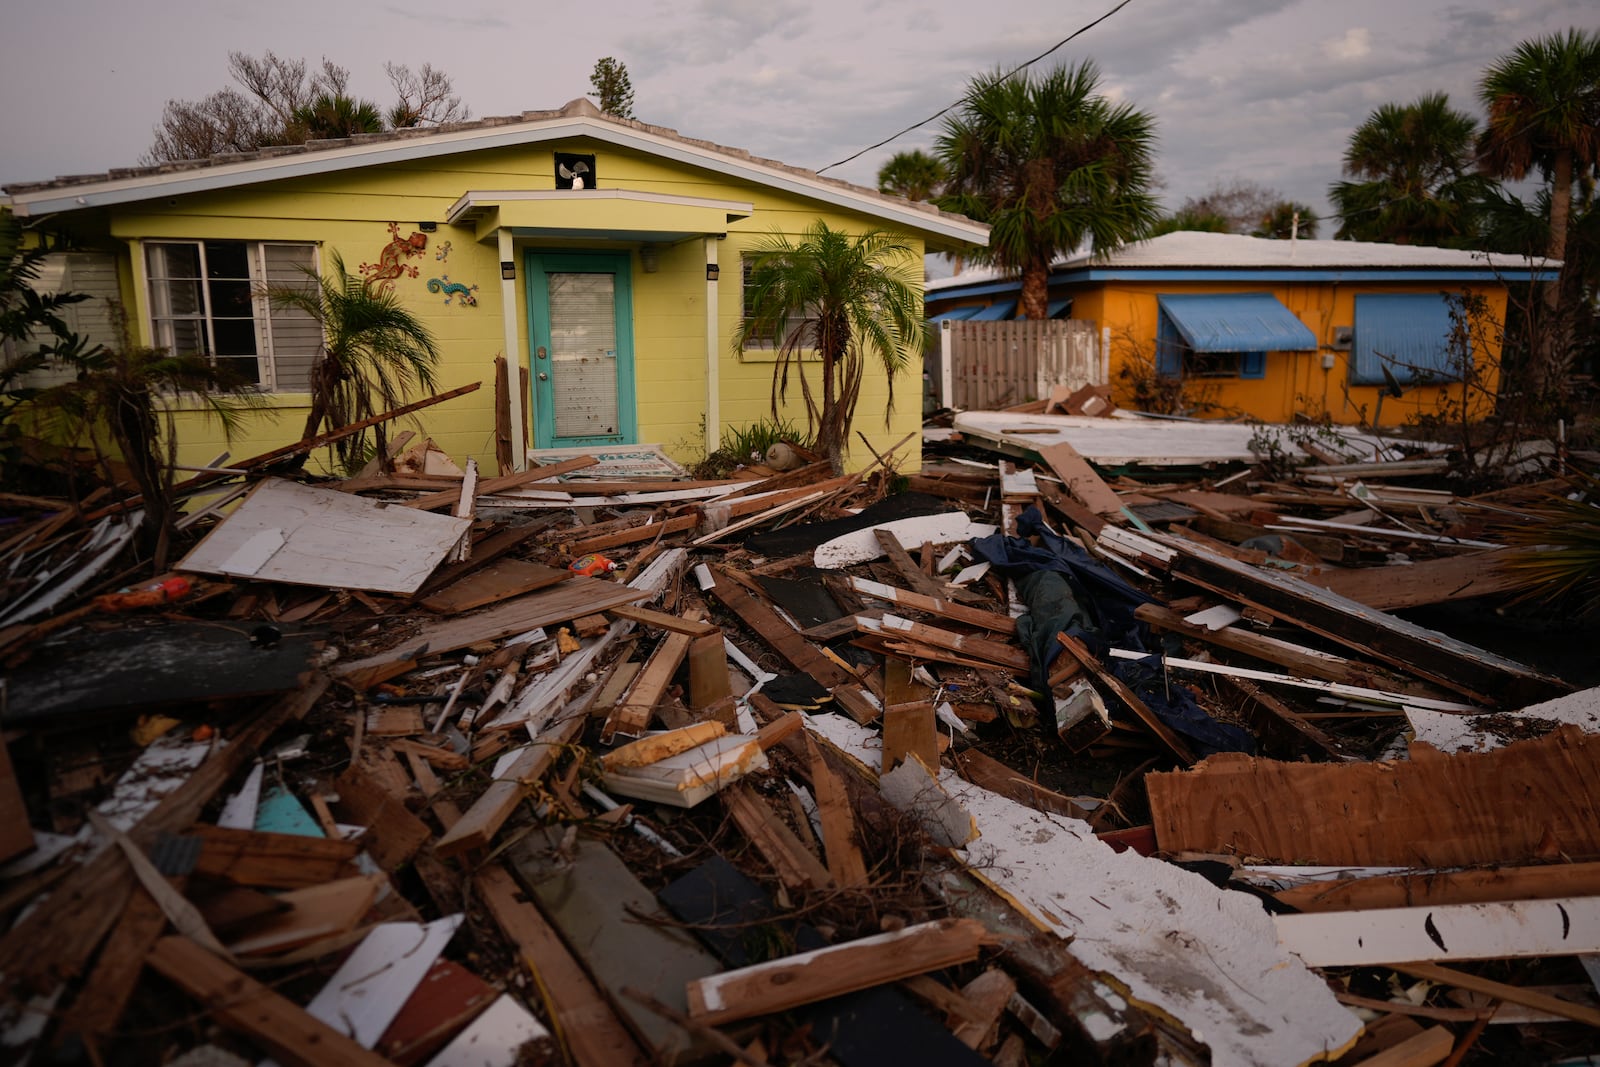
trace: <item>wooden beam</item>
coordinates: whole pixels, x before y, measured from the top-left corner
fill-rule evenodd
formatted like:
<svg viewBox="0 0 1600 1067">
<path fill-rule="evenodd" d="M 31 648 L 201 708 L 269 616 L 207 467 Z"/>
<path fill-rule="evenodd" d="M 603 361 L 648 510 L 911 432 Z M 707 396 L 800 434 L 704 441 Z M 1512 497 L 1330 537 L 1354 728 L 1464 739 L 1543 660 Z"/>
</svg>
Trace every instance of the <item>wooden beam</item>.
<svg viewBox="0 0 1600 1067">
<path fill-rule="evenodd" d="M 999 642 L 985 638 L 960 634 L 893 615 L 885 615 L 882 619 L 874 620 L 857 616 L 861 632 L 881 635 L 887 638 L 905 640 L 927 645 L 998 665 L 1012 671 L 1025 673 L 1031 669 L 1031 661 L 1027 652 L 1013 644 Z"/>
<path fill-rule="evenodd" d="M 888 561 L 913 590 L 931 599 L 941 599 L 950 595 L 946 585 L 927 575 L 911 557 L 892 531 L 880 528 L 872 531 Z"/>
<path fill-rule="evenodd" d="M 851 588 L 860 593 L 901 606 L 1000 634 L 1014 635 L 1016 631 L 1016 620 L 999 613 L 966 606 L 941 597 L 898 588 L 859 577 L 850 577 L 849 581 Z"/>
<path fill-rule="evenodd" d="M 1552 900 L 1525 900 L 1282 915 L 1273 916 L 1280 944 L 1313 967 L 1371 966 L 1402 963 L 1580 955 L 1600 952 L 1600 896 Z"/>
<path fill-rule="evenodd" d="M 1412 963 L 1395 966 L 1391 969 L 1439 984 L 1480 993 L 1498 1000 L 1530 1007 L 1595 1028 L 1600 1028 L 1600 1010 L 1560 999 L 1546 994 L 1491 980 L 1470 973 L 1431 963 Z"/>
<path fill-rule="evenodd" d="M 647 1067 L 650 1061 L 581 965 L 574 959 L 538 907 L 523 897 L 510 873 L 495 863 L 479 870 L 473 881 L 479 897 L 531 976 L 556 1033 L 578 1067 Z"/>
<path fill-rule="evenodd" d="M 691 513 L 648 524 L 635 524 L 614 532 L 592 536 L 565 544 L 565 550 L 570 555 L 579 556 L 644 541 L 652 541 L 664 536 L 693 530 L 700 522 L 699 513 Z"/>
<path fill-rule="evenodd" d="M 575 714 L 541 732 L 538 738 L 479 797 L 456 825 L 435 843 L 434 852 L 442 857 L 448 857 L 486 846 L 524 798 L 529 788 L 547 773 L 557 754 L 581 734 L 587 716 Z"/>
<path fill-rule="evenodd" d="M 811 675 L 816 681 L 829 688 L 848 683 L 856 679 L 822 655 L 807 642 L 770 607 L 758 600 L 726 571 L 721 568 L 711 568 L 716 581 L 710 592 L 796 669 Z"/>
<path fill-rule="evenodd" d="M 764 800 L 745 783 L 740 782 L 723 789 L 719 795 L 725 808 L 739 829 L 766 861 L 780 881 L 791 891 L 826 888 L 835 884 L 826 867 Z"/>
<path fill-rule="evenodd" d="M 939 764 L 938 733 L 936 716 L 933 705 L 928 699 L 884 707 L 882 718 L 883 751 L 880 775 L 889 772 L 908 756 L 915 755 L 927 768 L 937 768 Z"/>
<path fill-rule="evenodd" d="M 983 946 L 994 942 L 983 924 L 973 919 L 945 919 L 717 974 L 687 983 L 690 1017 L 710 1025 L 720 1025 L 756 1016 L 777 1012 L 976 959 Z"/>
<path fill-rule="evenodd" d="M 868 882 L 865 862 L 858 846 L 855 819 L 844 783 L 827 764 L 814 740 L 807 734 L 805 741 L 812 781 L 824 838 L 823 844 L 829 872 L 838 885 L 851 888 L 865 886 Z"/>
<path fill-rule="evenodd" d="M 1036 448 L 1041 459 L 1064 484 L 1071 495 L 1092 511 L 1101 516 L 1121 516 L 1123 506 L 1120 498 L 1105 483 L 1081 454 L 1068 443 L 1062 443 Z"/>
<path fill-rule="evenodd" d="M 1331 570 L 1305 576 L 1307 582 L 1374 608 L 1389 611 L 1473 597 L 1507 593 L 1517 588 L 1517 578 L 1500 564 L 1507 554 L 1503 549 L 1417 561 L 1410 564 Z"/>
<path fill-rule="evenodd" d="M 185 937 L 168 937 L 158 941 L 147 958 L 151 967 L 205 1006 L 216 1021 L 256 1042 L 289 1067 L 385 1067 L 390 1061 L 366 1049 L 351 1038 L 308 1014 L 305 1010 Z"/>
<path fill-rule="evenodd" d="M 534 467 L 524 471 L 483 480 L 476 485 L 476 495 L 486 496 L 522 486 L 532 482 L 551 478 L 597 465 L 599 461 L 590 456 L 580 456 L 553 464 Z M 425 510 L 441 507 L 457 505 L 461 499 L 461 490 L 444 490 L 406 502 L 405 506 Z"/>
<path fill-rule="evenodd" d="M 1449 1029 L 1436 1025 L 1360 1061 L 1360 1067 L 1432 1067 L 1448 1058 L 1454 1046 L 1454 1037 Z"/>
<path fill-rule="evenodd" d="M 229 829 L 197 823 L 190 832 L 201 840 L 193 873 L 233 884 L 280 889 L 303 888 L 354 874 L 354 862 L 363 847 L 355 841 L 334 840 L 290 834 Z"/>
<path fill-rule="evenodd" d="M 670 633 L 654 650 L 624 696 L 609 713 L 601 733 L 601 741 L 608 744 L 617 733 L 627 737 L 638 737 L 644 733 L 657 709 L 664 703 L 673 678 L 695 639 L 683 633 Z"/>
<path fill-rule="evenodd" d="M 1593 896 L 1600 896 L 1600 862 L 1481 868 L 1312 882 L 1273 893 L 1277 899 L 1301 912 L 1321 912 Z"/>
<path fill-rule="evenodd" d="M 637 605 L 619 605 L 606 609 L 606 613 L 616 618 L 628 619 L 671 632 L 697 637 L 722 634 L 720 628 L 709 621 L 685 618 Z"/>
<path fill-rule="evenodd" d="M 1194 763 L 1195 758 L 1187 743 L 1158 718 L 1128 686 L 1104 667 L 1082 643 L 1064 632 L 1058 635 L 1058 640 L 1100 684 L 1105 691 L 1129 708 L 1181 763 L 1186 765 Z"/>
</svg>

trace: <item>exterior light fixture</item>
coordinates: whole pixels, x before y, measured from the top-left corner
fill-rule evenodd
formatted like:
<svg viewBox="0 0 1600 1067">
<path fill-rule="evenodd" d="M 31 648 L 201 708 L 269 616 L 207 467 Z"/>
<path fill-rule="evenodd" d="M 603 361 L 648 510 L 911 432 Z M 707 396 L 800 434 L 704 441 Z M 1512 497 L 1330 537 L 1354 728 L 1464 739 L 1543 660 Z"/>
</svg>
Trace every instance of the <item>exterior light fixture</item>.
<svg viewBox="0 0 1600 1067">
<path fill-rule="evenodd" d="M 715 282 L 719 280 L 720 274 L 719 264 L 706 264 L 706 280 L 709 282 Z"/>
<path fill-rule="evenodd" d="M 514 261 L 503 261 L 500 266 L 502 280 L 515 280 L 516 276 L 515 265 Z"/>
</svg>

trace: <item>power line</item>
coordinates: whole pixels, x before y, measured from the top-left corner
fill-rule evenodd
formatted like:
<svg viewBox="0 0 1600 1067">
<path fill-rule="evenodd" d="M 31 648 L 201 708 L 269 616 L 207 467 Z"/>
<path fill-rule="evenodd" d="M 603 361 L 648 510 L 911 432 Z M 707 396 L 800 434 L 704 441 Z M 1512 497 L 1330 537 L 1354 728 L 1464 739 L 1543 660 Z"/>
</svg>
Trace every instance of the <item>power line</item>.
<svg viewBox="0 0 1600 1067">
<path fill-rule="evenodd" d="M 850 162 L 871 151 L 895 140 L 946 115 L 961 104 L 959 99 L 934 114 L 899 131 L 840 160 L 819 169 L 815 173 L 820 174 Z M 1045 51 L 1010 70 L 999 81 L 1004 80 L 1047 57 L 1077 37 L 1105 21 L 1128 5 L 1133 0 L 1122 0 L 1100 16 L 1076 30 Z"/>
</svg>

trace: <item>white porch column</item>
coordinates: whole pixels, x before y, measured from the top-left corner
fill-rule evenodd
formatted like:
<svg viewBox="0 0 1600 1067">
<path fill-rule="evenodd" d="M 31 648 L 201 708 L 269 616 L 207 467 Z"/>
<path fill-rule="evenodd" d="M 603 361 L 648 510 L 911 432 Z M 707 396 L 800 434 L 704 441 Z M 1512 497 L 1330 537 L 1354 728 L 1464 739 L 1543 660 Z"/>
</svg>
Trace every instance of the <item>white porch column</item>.
<svg viewBox="0 0 1600 1067">
<path fill-rule="evenodd" d="M 512 436 L 511 447 L 513 471 L 521 471 L 527 468 L 528 456 L 523 441 L 523 429 L 525 422 L 521 356 L 518 336 L 516 302 L 517 272 L 513 269 L 511 278 L 504 277 L 503 264 L 514 263 L 512 234 L 506 227 L 497 230 L 499 262 L 502 266 L 502 311 L 504 342 L 503 348 L 507 366 L 509 418 Z"/>
<path fill-rule="evenodd" d="M 720 447 L 720 397 L 719 364 L 721 352 L 718 333 L 718 280 L 706 280 L 706 405 L 705 422 L 706 448 L 708 456 Z M 707 276 L 713 272 L 709 269 L 718 265 L 718 237 L 708 235 L 704 239 L 704 251 Z"/>
<path fill-rule="evenodd" d="M 948 318 L 940 321 L 940 407 L 947 409 L 953 408 L 953 366 L 952 320 Z"/>
</svg>

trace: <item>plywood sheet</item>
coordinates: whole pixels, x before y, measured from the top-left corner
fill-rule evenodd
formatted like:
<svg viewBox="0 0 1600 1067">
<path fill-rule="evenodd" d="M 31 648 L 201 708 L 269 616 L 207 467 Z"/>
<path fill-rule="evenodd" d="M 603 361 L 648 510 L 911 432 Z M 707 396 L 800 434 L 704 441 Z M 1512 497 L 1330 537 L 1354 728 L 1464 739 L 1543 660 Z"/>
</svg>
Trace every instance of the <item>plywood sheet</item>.
<svg viewBox="0 0 1600 1067">
<path fill-rule="evenodd" d="M 1538 740 L 1519 742 L 1491 752 L 1442 755 L 1427 745 L 1413 745 L 1411 761 L 1340 764 L 1285 763 L 1230 754 L 1214 756 L 1186 772 L 1147 775 L 1146 781 L 1158 843 L 1162 849 L 1233 853 L 1275 863 L 1441 867 L 1527 862 L 1550 852 L 1581 860 L 1600 856 L 1600 738 L 1569 726 Z"/>
<path fill-rule="evenodd" d="M 281 479 L 267 479 L 262 483 L 180 563 L 179 570 L 261 580 L 408 595 L 416 591 L 469 528 L 472 521 L 403 507 L 392 507 L 340 491 L 312 487 Z"/>
</svg>

